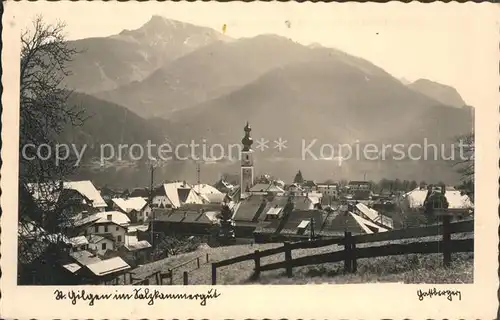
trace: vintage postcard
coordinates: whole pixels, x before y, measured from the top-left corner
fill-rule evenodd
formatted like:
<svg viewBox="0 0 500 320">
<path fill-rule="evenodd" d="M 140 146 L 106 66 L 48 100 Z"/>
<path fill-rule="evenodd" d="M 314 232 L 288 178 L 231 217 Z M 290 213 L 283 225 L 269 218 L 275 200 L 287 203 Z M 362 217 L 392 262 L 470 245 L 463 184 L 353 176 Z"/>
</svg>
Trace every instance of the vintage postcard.
<svg viewBox="0 0 500 320">
<path fill-rule="evenodd" d="M 498 307 L 498 219 L 499 57 L 500 6 L 492 4 L 351 3 L 83 2 L 18 2 L 3 3 L 2 95 L 1 242 L 1 317 L 7 319 L 157 319 L 186 318 L 389 319 L 495 318 Z"/>
</svg>

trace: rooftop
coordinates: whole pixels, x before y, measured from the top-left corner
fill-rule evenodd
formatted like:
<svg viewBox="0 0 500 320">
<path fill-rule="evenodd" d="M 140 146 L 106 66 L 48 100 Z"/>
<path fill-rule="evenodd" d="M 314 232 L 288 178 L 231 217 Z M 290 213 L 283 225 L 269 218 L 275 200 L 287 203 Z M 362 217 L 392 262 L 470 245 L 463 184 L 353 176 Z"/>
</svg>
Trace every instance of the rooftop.
<svg viewBox="0 0 500 320">
<path fill-rule="evenodd" d="M 102 276 L 117 272 L 123 271 L 131 268 L 124 260 L 119 257 L 115 257 L 110 259 L 99 261 L 85 266 L 93 273 L 98 276 Z"/>
<path fill-rule="evenodd" d="M 96 224 L 107 223 L 113 223 L 122 226 L 128 225 L 130 222 L 130 220 L 126 214 L 118 211 L 107 211 L 103 212 L 99 212 L 95 215 L 100 219 L 96 221 Z"/>
<path fill-rule="evenodd" d="M 90 253 L 92 252 L 87 251 L 83 250 L 85 251 L 81 251 L 70 253 L 70 256 L 79 263 L 79 264 L 84 266 L 90 264 L 95 263 L 101 261 L 101 259 L 94 254 Z"/>
<path fill-rule="evenodd" d="M 112 199 L 113 203 L 119 208 L 126 213 L 129 213 L 134 210 L 136 211 L 140 211 L 141 210 L 147 205 L 147 201 L 142 197 L 131 197 L 126 199 L 122 198 L 116 198 Z"/>
</svg>

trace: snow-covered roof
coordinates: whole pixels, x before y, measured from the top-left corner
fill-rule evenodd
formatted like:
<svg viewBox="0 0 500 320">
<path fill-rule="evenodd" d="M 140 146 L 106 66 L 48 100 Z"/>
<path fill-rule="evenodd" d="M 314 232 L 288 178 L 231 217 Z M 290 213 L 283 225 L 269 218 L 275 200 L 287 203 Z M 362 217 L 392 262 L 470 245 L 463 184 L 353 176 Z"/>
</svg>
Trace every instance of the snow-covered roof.
<svg viewBox="0 0 500 320">
<path fill-rule="evenodd" d="M 284 207 L 273 207 L 269 209 L 266 213 L 266 215 L 269 215 L 274 216 L 279 215 L 283 208 Z"/>
<path fill-rule="evenodd" d="M 149 227 L 146 223 L 145 225 L 134 225 L 128 226 L 127 232 L 131 233 L 139 231 L 147 231 Z"/>
<path fill-rule="evenodd" d="M 79 264 L 75 263 L 68 263 L 70 264 L 63 265 L 64 268 L 73 273 L 74 273 L 81 269 L 81 266 Z"/>
<path fill-rule="evenodd" d="M 298 229 L 302 229 L 307 227 L 310 223 L 310 220 L 304 220 L 302 221 L 301 221 L 299 225 L 297 227 Z"/>
<path fill-rule="evenodd" d="M 86 266 L 91 272 L 98 276 L 102 276 L 113 273 L 129 269 L 130 267 L 124 260 L 119 257 L 115 257 L 110 259 L 104 260 L 90 264 Z"/>
<path fill-rule="evenodd" d="M 100 242 L 100 241 L 107 240 L 111 241 L 111 240 L 102 236 L 93 234 L 89 236 L 88 237 L 88 242 L 92 244 L 96 244 Z"/>
<path fill-rule="evenodd" d="M 143 197 L 133 197 L 131 198 L 126 198 L 128 199 L 120 198 L 116 198 L 112 199 L 113 203 L 126 213 L 130 213 L 132 210 L 139 211 L 141 210 L 146 206 L 147 202 Z"/>
<path fill-rule="evenodd" d="M 104 200 L 101 196 L 99 192 L 95 187 L 90 180 L 85 180 L 83 181 L 76 181 L 64 182 L 63 186 L 66 189 L 71 189 L 76 191 L 88 199 L 92 201 L 91 205 L 96 208 L 104 207 L 108 206 Z"/>
<path fill-rule="evenodd" d="M 355 214 L 351 212 L 348 213 L 355 219 L 355 220 L 362 229 L 367 233 L 373 233 L 373 231 L 369 228 L 367 227 L 370 227 L 378 229 L 378 232 L 383 232 L 387 231 L 387 229 L 377 225 L 374 223 Z"/>
<path fill-rule="evenodd" d="M 373 221 L 378 217 L 378 212 L 368 207 L 364 204 L 362 203 L 358 203 L 357 205 L 356 203 L 356 208 L 360 211 L 366 216 Z"/>
<path fill-rule="evenodd" d="M 218 190 L 214 187 L 208 184 L 197 184 L 193 186 L 193 189 L 198 193 L 203 195 L 210 194 L 218 194 L 223 195 L 223 193 Z"/>
<path fill-rule="evenodd" d="M 181 206 L 181 205 L 178 193 L 178 189 L 181 188 L 191 188 L 191 186 L 186 183 L 182 182 L 174 182 L 170 183 L 167 183 L 163 184 L 163 187 L 166 195 L 173 207 L 177 208 Z"/>
<path fill-rule="evenodd" d="M 89 243 L 86 237 L 84 236 L 78 236 L 76 237 L 70 238 L 69 241 L 73 247 L 74 246 L 87 245 Z"/>
<path fill-rule="evenodd" d="M 95 208 L 106 207 L 106 203 L 90 180 L 85 180 L 81 181 L 75 181 L 63 182 L 62 188 L 68 190 L 73 190 L 81 194 L 82 196 L 91 201 L 90 205 Z M 53 182 L 41 183 L 30 183 L 26 185 L 28 190 L 35 200 L 55 203 L 59 198 L 61 189 L 60 186 L 60 182 L 54 181 Z"/>
<path fill-rule="evenodd" d="M 130 251 L 134 251 L 143 249 L 150 248 L 151 246 L 151 245 L 148 241 L 144 240 L 140 241 L 139 241 L 127 243 L 125 244 L 125 248 Z"/>
<path fill-rule="evenodd" d="M 112 223 L 123 226 L 127 225 L 131 222 L 130 221 L 129 217 L 125 214 L 121 212 L 115 211 L 107 211 L 103 212 L 99 212 L 95 215 L 100 219 L 96 221 L 96 224 L 112 222 Z"/>
</svg>

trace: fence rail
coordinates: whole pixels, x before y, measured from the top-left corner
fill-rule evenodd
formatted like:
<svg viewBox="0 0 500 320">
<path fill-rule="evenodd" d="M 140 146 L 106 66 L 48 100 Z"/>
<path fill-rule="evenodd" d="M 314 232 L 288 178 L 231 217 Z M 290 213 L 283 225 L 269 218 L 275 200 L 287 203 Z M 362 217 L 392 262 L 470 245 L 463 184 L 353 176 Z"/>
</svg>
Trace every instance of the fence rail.
<svg viewBox="0 0 500 320">
<path fill-rule="evenodd" d="M 217 268 L 245 261 L 254 260 L 255 266 L 254 270 L 256 277 L 262 271 L 285 268 L 288 277 L 292 277 L 292 267 L 330 262 L 337 262 L 344 261 L 345 271 L 350 272 L 357 272 L 357 259 L 375 257 L 410 254 L 443 253 L 444 264 L 449 266 L 452 252 L 472 252 L 474 248 L 473 239 L 451 240 L 451 233 L 469 233 L 474 231 L 474 220 L 453 223 L 445 222 L 440 225 L 403 229 L 378 233 L 352 236 L 348 231 L 343 237 L 291 243 L 285 242 L 284 246 L 261 251 L 257 250 L 253 253 L 248 254 L 217 262 L 212 263 L 212 285 L 217 284 Z M 308 256 L 292 259 L 292 250 L 323 247 L 332 245 L 343 245 L 343 250 Z M 408 239 L 415 239 L 439 235 L 443 236 L 441 241 L 416 242 L 407 244 L 390 244 L 360 248 L 356 248 L 356 244 L 390 241 Z M 261 265 L 260 258 L 285 252 L 285 261 L 265 265 Z"/>
</svg>

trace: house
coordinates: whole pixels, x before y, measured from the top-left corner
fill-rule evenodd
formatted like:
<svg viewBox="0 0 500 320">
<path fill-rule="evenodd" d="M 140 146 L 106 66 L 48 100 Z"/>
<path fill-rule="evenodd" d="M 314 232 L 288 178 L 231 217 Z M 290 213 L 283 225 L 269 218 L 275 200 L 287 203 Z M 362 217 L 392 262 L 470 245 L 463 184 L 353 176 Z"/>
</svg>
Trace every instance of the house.
<svg viewBox="0 0 500 320">
<path fill-rule="evenodd" d="M 304 192 L 309 192 L 316 191 L 317 189 L 317 184 L 312 180 L 304 180 L 301 185 L 302 188 Z"/>
<path fill-rule="evenodd" d="M 446 187 L 445 196 L 448 203 L 448 211 L 457 215 L 468 215 L 473 213 L 474 205 L 468 196 L 455 189 L 452 187 Z M 403 195 L 400 202 L 401 209 L 406 213 L 424 213 L 424 202 L 429 191 L 425 188 L 415 188 L 415 189 Z M 439 190 L 430 190 L 436 192 L 442 192 Z"/>
<path fill-rule="evenodd" d="M 332 198 L 330 199 L 334 200 L 338 199 L 339 193 L 339 188 L 338 184 L 333 184 L 326 183 L 322 184 L 318 184 L 317 187 L 317 191 L 322 194 L 323 197 Z"/>
<path fill-rule="evenodd" d="M 110 211 L 106 212 L 100 212 L 96 214 L 99 219 L 86 229 L 88 235 L 98 235 L 105 236 L 112 239 L 115 243 L 115 247 L 118 247 L 124 243 L 124 238 L 127 231 L 127 228 L 130 223 L 130 220 L 127 215 L 121 212 L 115 211 Z"/>
<path fill-rule="evenodd" d="M 198 184 L 193 186 L 194 191 L 203 198 L 204 202 L 209 203 L 219 203 L 219 204 L 223 202 L 225 197 L 225 193 L 223 193 L 216 188 L 210 185 L 206 184 Z"/>
<path fill-rule="evenodd" d="M 347 187 L 350 192 L 361 191 L 371 191 L 371 183 L 368 181 L 350 181 Z"/>
<path fill-rule="evenodd" d="M 146 222 L 151 215 L 151 209 L 146 200 L 142 197 L 132 197 L 128 198 L 116 198 L 112 199 L 113 205 L 113 209 L 124 213 L 128 216 L 131 221 L 142 222 Z"/>
<path fill-rule="evenodd" d="M 111 238 L 105 236 L 97 235 L 91 235 L 87 237 L 88 245 L 88 251 L 93 252 L 99 256 L 103 256 L 108 250 L 115 250 L 115 241 Z"/>
<path fill-rule="evenodd" d="M 302 194 L 304 190 L 301 186 L 301 185 L 297 183 L 294 183 L 285 187 L 286 191 L 291 195 L 300 194 Z"/>
<path fill-rule="evenodd" d="M 171 183 L 166 183 L 161 186 L 156 188 L 153 194 L 152 205 L 159 208 L 178 208 L 184 204 L 190 204 L 194 203 L 201 204 L 204 202 L 202 197 L 193 190 L 192 186 L 184 182 L 173 182 Z"/>
<path fill-rule="evenodd" d="M 333 212 L 328 215 L 325 219 L 323 226 L 320 232 L 320 236 L 336 237 L 334 236 L 343 237 L 345 234 L 345 232 L 350 232 L 354 235 L 359 234 L 363 234 L 380 232 L 384 232 L 389 230 L 385 228 L 374 223 L 369 220 L 362 217 L 350 211 L 344 211 L 340 212 Z"/>
<path fill-rule="evenodd" d="M 271 193 L 276 194 L 283 194 L 284 190 L 280 187 L 271 183 L 258 183 L 256 184 L 250 188 L 249 193 L 252 195 L 263 195 Z"/>
<path fill-rule="evenodd" d="M 210 235 L 216 222 L 213 219 L 213 215 L 209 215 L 201 210 L 201 211 L 172 210 L 158 217 L 152 222 L 154 230 L 166 234 L 176 234 L 199 235 Z"/>
<path fill-rule="evenodd" d="M 130 265 L 135 266 L 139 264 L 143 264 L 149 261 L 151 256 L 152 250 L 152 245 L 148 241 L 144 240 L 138 241 L 136 237 L 136 241 L 131 241 L 123 246 L 119 250 L 119 255 Z"/>
<path fill-rule="evenodd" d="M 323 213 L 319 210 L 294 210 L 281 217 L 283 218 L 260 222 L 254 232 L 255 242 L 281 241 L 287 241 L 304 240 L 309 238 L 318 234 L 321 229 L 323 222 Z"/>
<path fill-rule="evenodd" d="M 86 237 L 84 236 L 79 236 L 71 238 L 70 237 L 69 241 L 71 244 L 73 252 L 74 251 L 80 251 L 87 250 L 88 248 L 89 243 Z"/>
<path fill-rule="evenodd" d="M 107 283 L 111 282 L 131 268 L 121 257 L 114 257 L 109 259 L 97 261 L 86 265 L 81 268 L 78 273 L 82 278 L 82 282 L 90 284 L 98 284 Z"/>
</svg>

